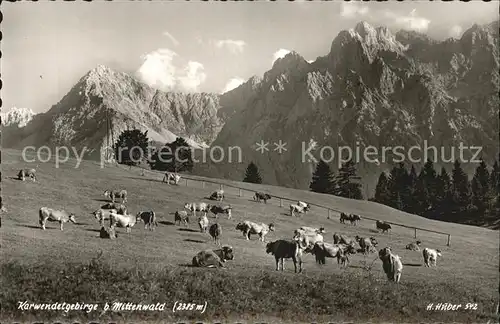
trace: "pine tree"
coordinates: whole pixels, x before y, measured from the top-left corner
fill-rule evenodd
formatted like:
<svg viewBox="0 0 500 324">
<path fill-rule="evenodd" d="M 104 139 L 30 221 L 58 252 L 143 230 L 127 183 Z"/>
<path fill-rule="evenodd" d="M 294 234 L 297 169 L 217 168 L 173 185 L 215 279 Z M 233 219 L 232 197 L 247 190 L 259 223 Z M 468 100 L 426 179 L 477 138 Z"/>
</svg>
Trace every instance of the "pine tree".
<svg viewBox="0 0 500 324">
<path fill-rule="evenodd" d="M 428 193 L 428 200 L 430 205 L 427 209 L 432 209 L 436 208 L 438 204 L 436 192 L 437 179 L 436 172 L 432 160 L 428 159 L 424 165 L 421 171 L 420 176 L 422 176 L 425 185 Z"/>
<path fill-rule="evenodd" d="M 473 203 L 478 209 L 478 211 L 483 212 L 489 207 L 490 195 L 490 190 L 489 186 L 490 182 L 490 176 L 485 162 L 482 159 L 480 163 L 476 170 L 472 182 L 472 197 Z"/>
<path fill-rule="evenodd" d="M 414 165 L 412 165 L 409 174 L 408 172 L 407 183 L 408 193 L 409 195 L 404 202 L 405 207 L 405 211 L 410 213 L 414 213 L 415 207 L 415 200 L 414 196 L 415 188 L 418 176 Z"/>
<path fill-rule="evenodd" d="M 388 187 L 388 180 L 386 175 L 385 172 L 381 172 L 376 186 L 374 200 L 375 201 L 382 204 L 389 205 L 390 201 L 390 193 Z"/>
<path fill-rule="evenodd" d="M 498 205 L 500 201 L 499 199 L 500 191 L 500 169 L 498 161 L 495 160 L 490 176 L 490 183 L 489 185 L 491 193 L 490 195 L 496 203 Z"/>
<path fill-rule="evenodd" d="M 187 171 L 191 172 L 193 168 L 192 150 L 188 143 L 182 137 L 177 137 L 174 142 L 168 143 L 158 150 L 154 152 L 149 163 L 152 169 L 162 171 L 176 172 Z"/>
<path fill-rule="evenodd" d="M 389 206 L 402 210 L 406 210 L 407 203 L 411 198 L 411 194 L 409 184 L 408 185 L 409 177 L 407 171 L 403 163 L 399 163 L 398 165 L 393 167 L 389 175 L 388 182 L 388 188 L 390 199 Z M 400 205 L 400 208 L 396 207 Z"/>
<path fill-rule="evenodd" d="M 314 174 L 313 172 L 312 180 L 310 184 L 310 190 L 314 192 L 321 193 L 332 193 L 333 187 L 333 176 L 330 168 L 327 163 L 322 160 L 320 160 L 317 165 Z"/>
<path fill-rule="evenodd" d="M 257 184 L 261 184 L 262 183 L 262 179 L 259 172 L 258 168 L 255 163 L 252 162 L 251 161 L 246 170 L 245 175 L 243 182 L 253 183 Z"/>
<path fill-rule="evenodd" d="M 452 184 L 453 204 L 453 208 L 456 214 L 460 215 L 466 212 L 471 202 L 470 184 L 467 176 L 463 170 L 458 160 L 456 160 L 452 172 Z"/>
<path fill-rule="evenodd" d="M 437 207 L 436 214 L 437 218 L 443 220 L 447 220 L 449 214 L 452 210 L 452 205 L 453 203 L 452 198 L 451 183 L 451 179 L 449 175 L 444 167 L 442 167 L 441 171 L 437 178 L 436 183 L 436 193 L 438 206 Z"/>
<path fill-rule="evenodd" d="M 137 129 L 131 130 L 126 130 L 121 133 L 117 141 L 114 146 L 115 155 L 116 159 L 119 164 L 123 164 L 131 166 L 135 166 L 139 164 L 147 157 L 149 140 L 147 134 L 148 133 L 147 129 L 144 133 Z"/>
<path fill-rule="evenodd" d="M 429 194 L 427 187 L 425 183 L 425 178 L 423 172 L 420 172 L 417 178 L 415 186 L 414 195 L 414 213 L 421 216 L 425 215 L 430 207 L 430 203 Z"/>
<path fill-rule="evenodd" d="M 336 187 L 334 194 L 338 196 L 347 198 L 356 199 L 363 199 L 361 188 L 361 183 L 352 182 L 352 180 L 359 179 L 359 178 L 356 174 L 355 164 L 351 159 L 343 164 L 335 181 Z"/>
</svg>

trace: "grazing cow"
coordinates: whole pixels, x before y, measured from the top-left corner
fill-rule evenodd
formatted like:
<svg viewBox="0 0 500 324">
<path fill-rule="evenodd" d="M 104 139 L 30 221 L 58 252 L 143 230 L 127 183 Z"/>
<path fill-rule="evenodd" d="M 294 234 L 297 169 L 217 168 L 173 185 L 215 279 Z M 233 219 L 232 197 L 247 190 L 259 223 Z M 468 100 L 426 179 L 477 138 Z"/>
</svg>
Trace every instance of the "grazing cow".
<svg viewBox="0 0 500 324">
<path fill-rule="evenodd" d="M 126 203 L 127 201 L 127 192 L 126 190 L 114 191 L 107 190 L 105 191 L 104 192 L 104 196 L 111 199 L 111 200 L 114 204 L 116 198 L 120 198 L 122 199 L 122 203 Z"/>
<path fill-rule="evenodd" d="M 155 213 L 151 210 L 152 211 L 142 211 L 137 213 L 136 216 L 136 221 L 143 221 L 145 225 L 145 229 L 149 228 L 150 232 L 154 230 L 154 226 L 158 226 Z"/>
<path fill-rule="evenodd" d="M 293 216 L 296 214 L 306 213 L 306 209 L 303 207 L 296 204 L 291 204 L 289 208 L 290 210 L 290 215 Z"/>
<path fill-rule="evenodd" d="M 377 220 L 376 222 L 376 226 L 377 230 L 381 229 L 383 233 L 384 232 L 388 232 L 388 230 L 392 228 L 391 225 L 385 222 L 381 222 Z"/>
<path fill-rule="evenodd" d="M 354 225 L 356 225 L 358 221 L 362 220 L 360 216 L 355 214 L 351 214 L 349 217 L 350 223 Z"/>
<path fill-rule="evenodd" d="M 310 233 L 324 234 L 325 233 L 325 229 L 324 227 L 316 228 L 304 226 L 303 226 L 296 231 L 302 231 Z"/>
<path fill-rule="evenodd" d="M 114 213 L 110 213 L 110 227 L 115 227 L 115 226 L 119 227 L 126 228 L 126 232 L 129 233 L 131 232 L 131 227 L 132 227 L 136 224 L 137 218 L 132 215 L 122 215 Z"/>
<path fill-rule="evenodd" d="M 224 197 L 224 190 L 220 189 L 212 193 L 210 197 L 208 197 L 212 200 L 221 201 L 223 201 Z"/>
<path fill-rule="evenodd" d="M 363 254 L 366 254 L 373 251 L 373 252 L 377 252 L 376 251 L 374 247 L 370 238 L 364 238 L 357 236 L 356 235 L 355 239 L 358 243 L 362 250 Z"/>
<path fill-rule="evenodd" d="M 56 210 L 46 207 L 41 207 L 39 211 L 39 223 L 42 229 L 45 230 L 47 221 L 52 221 L 52 222 L 56 221 L 60 223 L 60 230 L 63 231 L 63 224 L 69 221 L 76 224 L 75 214 L 67 212 L 63 210 Z"/>
<path fill-rule="evenodd" d="M 170 172 L 166 172 L 162 181 L 163 182 L 167 182 L 165 183 L 170 184 L 170 181 L 173 180 L 176 185 L 178 184 L 181 178 L 181 177 L 179 174 Z"/>
<path fill-rule="evenodd" d="M 348 216 L 347 214 L 342 212 L 340 215 L 340 223 L 345 224 L 346 219 L 347 220 L 350 220 L 349 214 Z"/>
<path fill-rule="evenodd" d="M 302 201 L 298 201 L 296 205 L 301 206 L 304 210 L 304 212 L 306 212 L 310 210 L 310 205 L 307 203 Z"/>
<path fill-rule="evenodd" d="M 271 199 L 271 196 L 269 194 L 261 192 L 256 192 L 254 196 L 254 200 L 258 202 L 260 202 L 260 200 L 264 200 L 264 203 L 268 203 L 266 202 Z"/>
<path fill-rule="evenodd" d="M 232 215 L 231 213 L 232 209 L 231 205 L 222 206 L 220 205 L 213 205 L 209 207 L 209 211 L 215 215 L 215 218 L 217 218 L 217 215 L 220 214 L 226 214 L 228 215 L 228 219 L 231 219 Z"/>
<path fill-rule="evenodd" d="M 344 235 L 340 235 L 336 233 L 333 236 L 334 244 L 342 244 L 355 246 L 356 245 L 356 241 Z"/>
<path fill-rule="evenodd" d="M 118 236 L 114 228 L 111 228 L 107 229 L 103 226 L 101 226 L 100 233 L 100 238 L 110 239 L 114 239 L 118 237 Z"/>
<path fill-rule="evenodd" d="M 199 203 L 185 203 L 184 208 L 191 211 L 194 218 L 195 216 L 196 218 L 196 211 L 204 212 L 205 217 L 206 216 L 208 211 L 209 211 L 210 205 L 203 202 Z"/>
<path fill-rule="evenodd" d="M 18 179 L 24 181 L 25 181 L 25 178 L 28 177 L 33 181 L 35 182 L 36 180 L 36 170 L 34 169 L 21 169 L 18 174 Z"/>
<path fill-rule="evenodd" d="M 224 263 L 228 260 L 234 260 L 234 255 L 233 250 L 231 246 L 224 246 L 220 249 L 214 250 L 205 250 L 200 252 L 194 257 L 192 261 L 193 266 L 198 267 L 224 267 Z"/>
<path fill-rule="evenodd" d="M 221 245 L 220 240 L 220 239 L 222 232 L 222 226 L 217 223 L 215 223 L 210 226 L 209 231 L 210 236 L 213 238 L 215 244 L 219 245 L 219 246 Z"/>
<path fill-rule="evenodd" d="M 174 223 L 179 223 L 179 227 L 182 221 L 186 227 L 187 226 L 189 222 L 189 217 L 187 213 L 187 211 L 183 210 L 179 211 L 178 209 L 175 213 L 174 219 Z"/>
<path fill-rule="evenodd" d="M 429 267 L 433 265 L 436 266 L 437 258 L 442 256 L 441 252 L 439 249 L 435 249 L 425 248 L 423 250 L 424 263 L 426 267 Z"/>
<path fill-rule="evenodd" d="M 296 240 L 285 240 L 281 239 L 273 242 L 268 243 L 266 246 L 266 253 L 270 253 L 274 255 L 276 262 L 276 271 L 279 271 L 279 264 L 281 260 L 282 270 L 284 272 L 284 259 L 292 258 L 294 264 L 295 272 L 297 274 L 297 262 L 299 265 L 299 273 L 303 272 L 302 271 L 302 254 L 303 250 L 307 248 L 308 244 L 307 240 L 302 239 Z"/>
<path fill-rule="evenodd" d="M 273 223 L 271 223 L 267 225 L 263 223 L 256 223 L 249 221 L 243 221 L 245 222 L 241 222 L 236 225 L 236 230 L 240 230 L 246 238 L 246 240 L 249 240 L 251 234 L 258 234 L 259 236 L 259 240 L 263 242 L 265 242 L 265 237 L 268 233 L 270 231 L 274 231 L 275 227 Z"/>
<path fill-rule="evenodd" d="M 101 209 L 112 209 L 116 210 L 118 214 L 125 215 L 127 214 L 127 208 L 125 205 L 117 203 L 107 203 L 103 205 L 102 204 Z"/>
<path fill-rule="evenodd" d="M 339 244 L 333 244 L 322 242 L 316 242 L 313 247 L 311 252 L 314 256 L 315 254 L 316 262 L 320 264 L 325 264 L 325 257 L 333 258 L 337 258 L 338 263 L 340 263 L 340 257 L 344 255 L 351 254 L 356 254 L 355 248 L 349 245 Z"/>
<path fill-rule="evenodd" d="M 109 220 L 110 218 L 110 213 L 117 213 L 117 210 L 115 209 L 98 209 L 92 213 L 94 216 L 99 222 L 101 225 L 105 220 Z"/>
<path fill-rule="evenodd" d="M 204 215 L 199 217 L 198 222 L 200 229 L 200 230 L 202 233 L 206 233 L 208 228 L 209 223 L 208 219 L 206 215 Z"/>
<path fill-rule="evenodd" d="M 391 248 L 387 247 L 379 250 L 379 257 L 383 264 L 383 269 L 389 281 L 393 281 L 399 284 L 401 276 L 403 267 L 401 260 L 399 256 L 392 253 Z"/>
<path fill-rule="evenodd" d="M 415 241 L 417 242 L 412 242 L 408 244 L 407 244 L 405 248 L 408 250 L 416 251 L 420 251 L 420 247 L 421 241 Z"/>
</svg>

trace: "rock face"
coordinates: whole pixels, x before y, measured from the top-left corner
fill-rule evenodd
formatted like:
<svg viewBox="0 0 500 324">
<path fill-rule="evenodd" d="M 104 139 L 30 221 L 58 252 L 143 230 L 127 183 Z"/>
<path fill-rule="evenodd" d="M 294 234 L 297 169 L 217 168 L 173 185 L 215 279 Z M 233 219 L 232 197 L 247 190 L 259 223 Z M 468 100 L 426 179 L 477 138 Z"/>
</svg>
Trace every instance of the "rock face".
<svg viewBox="0 0 500 324">
<path fill-rule="evenodd" d="M 19 129 L 4 132 L 4 147 L 18 147 L 29 145 L 39 146 L 44 145 L 63 145 L 72 146 L 80 150 L 85 146 L 89 151 L 87 158 L 98 158 L 100 149 L 105 146 L 109 139 L 112 144 L 123 130 L 135 128 L 148 131 L 149 138 L 156 142 L 164 143 L 174 141 L 177 136 L 185 137 L 191 145 L 199 147 L 211 143 L 223 125 L 223 118 L 218 117 L 219 103 L 219 95 L 206 93 L 185 94 L 181 93 L 165 93 L 154 89 L 138 81 L 125 73 L 118 73 L 102 65 L 90 71 L 55 105 L 47 112 L 36 116 L 28 125 Z"/>
<path fill-rule="evenodd" d="M 462 142 L 464 146 L 483 146 L 482 155 L 488 161 L 498 156 L 499 87 L 498 22 L 485 26 L 473 25 L 459 40 L 451 39 L 439 42 L 417 33 L 403 31 L 393 35 L 386 27 L 375 28 L 362 21 L 354 29 L 340 32 L 332 43 L 330 53 L 310 64 L 294 51 L 277 61 L 258 83 L 253 84 L 251 93 L 247 91 L 238 104 L 240 108 L 225 124 L 213 144 L 224 147 L 239 146 L 242 150 L 242 163 L 210 163 L 197 166 L 197 173 L 240 180 L 248 163 L 253 160 L 258 166 L 265 183 L 304 188 L 308 188 L 314 164 L 302 159 L 302 151 L 306 151 L 312 141 L 317 143 L 316 158 L 322 146 L 333 147 L 346 146 L 351 148 L 354 154 L 357 147 L 361 147 L 360 168 L 372 191 L 379 172 L 389 167 L 394 156 L 388 152 L 382 161 L 382 147 L 403 146 L 405 154 L 411 146 L 436 146 L 438 150 L 438 164 L 444 164 L 452 156 L 448 152 L 442 158 L 440 148 L 458 147 Z M 363 149 L 367 146 L 374 146 L 378 151 L 379 164 L 363 162 Z M 262 140 L 270 142 L 266 153 L 257 152 L 254 144 Z M 278 154 L 273 143 L 281 140 L 287 143 L 287 151 Z M 324 157 L 329 160 L 332 152 L 323 150 Z M 424 158 L 421 153 L 414 151 L 412 156 Z M 335 154 L 333 161 L 336 165 L 339 159 Z M 474 168 L 476 164 L 468 164 L 465 168 Z M 455 158 L 459 158 L 459 152 L 456 148 Z M 242 86 L 227 94 L 241 90 Z"/>
</svg>

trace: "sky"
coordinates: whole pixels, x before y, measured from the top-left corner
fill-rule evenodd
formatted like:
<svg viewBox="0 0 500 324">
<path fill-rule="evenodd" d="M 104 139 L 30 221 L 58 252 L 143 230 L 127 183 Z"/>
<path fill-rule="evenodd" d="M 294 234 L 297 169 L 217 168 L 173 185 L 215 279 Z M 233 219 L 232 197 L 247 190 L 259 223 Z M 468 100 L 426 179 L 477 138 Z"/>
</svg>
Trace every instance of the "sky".
<svg viewBox="0 0 500 324">
<path fill-rule="evenodd" d="M 352 28 L 362 20 L 376 26 L 386 26 L 395 32 L 401 29 L 415 30 L 440 40 L 450 37 L 458 37 L 475 23 L 484 24 L 498 19 L 498 2 L 443 2 L 413 1 L 383 3 L 369 2 L 291 2 L 285 1 L 267 2 L 263 1 L 253 2 L 138 1 L 40 2 L 3 2 L 2 7 L 3 16 L 2 29 L 3 36 L 1 65 L 3 112 L 14 106 L 32 109 L 37 113 L 47 111 L 62 98 L 83 75 L 101 63 L 115 70 L 128 73 L 155 88 L 167 91 L 202 92 L 223 92 L 231 90 L 254 75 L 261 76 L 272 67 L 274 60 L 293 50 L 310 62 L 329 53 L 332 41 L 340 31 Z"/>
</svg>

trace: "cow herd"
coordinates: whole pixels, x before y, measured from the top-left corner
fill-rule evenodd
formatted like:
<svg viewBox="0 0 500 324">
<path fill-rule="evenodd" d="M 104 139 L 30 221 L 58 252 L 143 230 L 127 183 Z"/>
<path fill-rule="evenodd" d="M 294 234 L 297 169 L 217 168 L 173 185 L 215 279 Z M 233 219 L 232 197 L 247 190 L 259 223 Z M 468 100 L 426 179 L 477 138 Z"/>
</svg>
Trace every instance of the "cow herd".
<svg viewBox="0 0 500 324">
<path fill-rule="evenodd" d="M 284 259 L 292 259 L 294 264 L 295 272 L 302 272 L 302 259 L 304 254 L 314 255 L 317 263 L 321 265 L 325 264 L 326 258 L 336 258 L 339 266 L 346 268 L 349 264 L 349 256 L 358 252 L 365 255 L 376 252 L 377 240 L 373 237 L 361 237 L 356 235 L 354 239 L 338 233 L 333 233 L 333 243 L 324 242 L 325 227 L 316 228 L 304 226 L 295 230 L 290 238 L 284 238 L 269 242 L 265 246 L 266 253 L 274 256 L 276 263 L 276 270 L 284 270 Z M 189 202 L 184 204 L 184 210 L 176 210 L 174 214 L 174 224 L 188 226 L 190 216 L 196 219 L 196 212 L 200 213 L 197 219 L 200 232 L 209 234 L 219 249 L 200 251 L 192 260 L 192 265 L 199 267 L 224 267 L 225 261 L 234 259 L 234 252 L 231 246 L 221 246 L 222 226 L 216 221 L 211 225 L 206 214 L 212 213 L 215 219 L 220 215 L 227 215 L 228 220 L 232 219 L 232 205 L 215 205 L 202 202 Z M 128 194 L 126 190 L 105 190 L 103 195 L 112 200 L 91 213 L 101 225 L 100 238 L 117 239 L 116 227 L 125 228 L 126 232 L 130 233 L 133 226 L 138 222 L 144 222 L 144 228 L 152 231 L 158 226 L 157 217 L 153 210 L 139 211 L 135 216 L 128 213 L 126 205 Z M 389 281 L 399 282 L 401 277 L 403 265 L 399 256 L 393 253 L 391 247 L 386 247 L 379 250 L 378 257 L 382 262 L 382 267 Z M 234 230 L 241 231 L 246 240 L 250 240 L 251 235 L 258 235 L 258 240 L 265 243 L 267 234 L 275 231 L 276 227 L 273 223 L 266 224 L 247 220 L 239 222 Z M 43 206 L 39 211 L 39 224 L 44 231 L 47 221 L 59 222 L 61 232 L 64 223 L 71 222 L 76 224 L 75 215 L 62 210 L 56 210 Z M 425 267 L 436 266 L 437 257 L 441 256 L 441 251 L 424 247 L 423 253 Z M 291 216 L 307 213 L 311 208 L 309 204 L 299 201 L 289 206 Z M 340 213 L 340 224 L 348 221 L 355 226 L 362 219 L 359 215 Z M 24 181 L 27 176 L 36 182 L 35 169 L 22 169 L 17 176 Z M 268 193 L 258 192 L 253 197 L 255 201 L 267 203 L 272 197 Z M 169 183 L 172 179 L 176 185 L 180 179 L 179 174 L 167 172 L 162 181 Z M 223 189 L 215 191 L 207 198 L 222 202 L 225 198 Z M 376 220 L 376 229 L 386 232 L 391 228 L 390 224 Z M 420 240 L 407 244 L 406 249 L 413 251 L 420 251 Z M 109 219 L 109 227 L 104 226 Z M 121 199 L 121 203 L 117 203 L 117 199 Z"/>
</svg>

